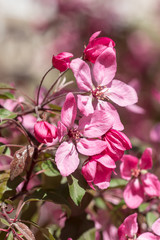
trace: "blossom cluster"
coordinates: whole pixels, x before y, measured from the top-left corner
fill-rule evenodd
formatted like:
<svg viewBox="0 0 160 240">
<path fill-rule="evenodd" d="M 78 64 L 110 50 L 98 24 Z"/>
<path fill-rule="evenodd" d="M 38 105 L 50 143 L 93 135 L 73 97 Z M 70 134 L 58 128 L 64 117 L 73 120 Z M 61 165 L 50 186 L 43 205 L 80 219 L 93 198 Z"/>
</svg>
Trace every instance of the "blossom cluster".
<svg viewBox="0 0 160 240">
<path fill-rule="evenodd" d="M 100 32 L 95 32 L 91 37 L 80 58 L 74 58 L 73 54 L 68 52 L 64 52 L 52 57 L 52 66 L 43 77 L 40 84 L 36 95 L 37 99 L 32 101 L 32 108 L 28 110 L 24 97 L 6 99 L 7 95 L 0 100 L 3 116 L 2 126 L 7 126 L 7 121 L 17 125 L 17 129 L 13 128 L 12 135 L 14 141 L 17 131 L 21 131 L 28 141 L 28 145 L 22 147 L 22 145 L 12 145 L 12 147 L 20 147 L 20 149 L 9 156 L 2 154 L 3 162 L 0 162 L 0 171 L 6 171 L 10 170 L 10 179 L 12 182 L 15 178 L 23 175 L 22 180 L 16 187 L 17 194 L 15 199 L 24 194 L 29 195 L 34 187 L 40 185 L 41 201 L 42 200 L 57 193 L 55 202 L 57 203 L 57 197 L 59 193 L 57 189 L 43 195 L 45 189 L 50 187 L 44 187 L 37 175 L 45 173 L 48 169 L 47 177 L 61 175 L 62 179 L 68 182 L 69 193 L 71 198 L 77 206 L 85 194 L 86 187 L 81 187 L 77 179 L 73 176 L 81 176 L 88 188 L 92 188 L 92 192 L 96 192 L 100 193 L 97 198 L 102 196 L 101 208 L 95 213 L 89 209 L 85 210 L 95 224 L 96 234 L 96 240 L 100 240 L 101 230 L 104 240 L 117 240 L 117 236 L 122 240 L 143 240 L 160 239 L 160 218 L 158 216 L 156 221 L 152 221 L 152 227 L 149 232 L 137 222 L 139 219 L 140 208 L 143 203 L 147 203 L 146 212 L 152 209 L 152 202 L 159 215 L 160 212 L 158 202 L 160 195 L 160 182 L 157 176 L 152 172 L 153 162 L 152 148 L 147 146 L 139 151 L 137 155 L 132 150 L 132 145 L 130 140 L 123 131 L 124 127 L 118 111 L 121 106 L 131 110 L 140 109 L 136 104 L 138 100 L 137 93 L 133 87 L 115 78 L 117 67 L 115 43 L 112 39 L 105 37 L 99 37 Z M 60 74 L 48 91 L 41 87 L 46 76 L 52 69 L 58 70 Z M 118 223 L 116 227 L 111 224 L 111 215 L 115 213 L 119 206 L 123 206 L 121 210 L 124 215 L 120 214 L 121 222 L 117 232 Z M 58 209 L 58 215 L 62 220 L 57 223 L 63 228 L 68 217 Z M 121 180 L 114 194 L 112 187 L 111 180 Z M 73 82 L 68 82 L 64 76 L 66 72 L 70 73 L 75 78 Z M 15 219 L 10 219 L 9 223 L 14 226 L 21 207 L 18 208 Z M 9 211 L 6 211 L 4 206 L 2 216 L 8 218 Z M 74 83 L 75 90 L 66 88 L 70 83 Z M 131 212 L 136 211 L 124 220 L 127 211 Z M 1 142 L 9 146 L 8 141 L 1 137 Z M 47 214 L 50 216 L 49 210 L 53 208 L 54 215 L 55 213 L 55 206 L 50 206 Z M 42 168 L 37 173 L 34 168 L 37 163 L 37 169 Z M 61 196 L 60 201 L 66 205 L 66 198 L 64 203 Z M 70 185 L 70 180 L 74 182 L 75 186 Z M 10 228 L 4 230 L 9 234 Z M 107 191 L 99 191 L 102 189 L 107 189 Z M 105 211 L 109 209 L 111 214 Z M 111 195 L 110 192 L 109 186 L 112 190 Z M 116 176 L 121 175 L 120 179 Z"/>
<path fill-rule="evenodd" d="M 101 32 L 96 32 L 90 37 L 88 45 L 85 47 L 82 58 L 69 59 L 74 56 L 70 53 L 64 52 L 52 57 L 52 61 L 53 67 L 58 69 L 60 72 L 65 71 L 70 68 L 74 74 L 79 92 L 75 97 L 73 91 L 67 94 L 61 110 L 61 118 L 56 127 L 44 121 L 37 122 L 34 128 L 35 136 L 38 141 L 42 143 L 49 143 L 57 136 L 59 145 L 55 155 L 55 162 L 62 176 L 68 176 L 74 172 L 78 167 L 80 163 L 79 154 L 86 156 L 86 160 L 83 164 L 82 169 L 82 173 L 89 185 L 94 189 L 94 184 L 101 189 L 108 188 L 112 172 L 116 169 L 116 161 L 121 159 L 125 150 L 131 149 L 131 144 L 128 138 L 122 131 L 124 128 L 114 104 L 124 107 L 137 103 L 137 95 L 135 90 L 130 86 L 120 80 L 114 79 L 117 68 L 115 44 L 112 39 L 105 37 L 97 37 Z"/>
</svg>

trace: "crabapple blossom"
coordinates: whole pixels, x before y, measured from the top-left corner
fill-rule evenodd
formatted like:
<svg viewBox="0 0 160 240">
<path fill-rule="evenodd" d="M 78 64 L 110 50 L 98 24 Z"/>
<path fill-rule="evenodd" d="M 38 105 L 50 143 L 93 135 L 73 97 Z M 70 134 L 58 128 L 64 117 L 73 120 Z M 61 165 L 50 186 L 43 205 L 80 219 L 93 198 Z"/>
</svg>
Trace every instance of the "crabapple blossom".
<svg viewBox="0 0 160 240">
<path fill-rule="evenodd" d="M 74 57 L 73 56 L 73 54 L 71 53 L 66 52 L 62 52 L 55 56 L 53 54 L 52 61 L 52 65 L 61 72 L 65 71 L 66 70 L 70 67 L 70 58 Z"/>
<path fill-rule="evenodd" d="M 108 188 L 109 185 L 112 172 L 116 167 L 114 160 L 108 155 L 103 152 L 104 153 L 93 156 L 89 157 L 89 158 L 84 164 L 82 168 L 82 173 L 87 182 L 91 188 L 95 190 L 93 184 L 100 188 L 100 189 L 104 189 Z"/>
<path fill-rule="evenodd" d="M 87 116 L 83 116 L 79 121 L 79 125 L 76 125 L 75 123 L 77 112 L 77 107 L 75 99 L 73 93 L 68 93 L 61 112 L 61 121 L 58 122 L 58 138 L 61 143 L 56 152 L 55 159 L 57 166 L 59 170 L 63 176 L 67 176 L 74 172 L 79 165 L 79 161 L 78 152 L 84 155 L 91 156 L 101 153 L 105 149 L 107 145 L 107 143 L 99 138 L 113 126 L 113 118 L 110 114 L 103 111 L 99 111 L 97 110 Z"/>
<path fill-rule="evenodd" d="M 146 170 L 152 168 L 152 150 L 151 148 L 147 148 L 142 155 L 141 159 L 139 160 L 138 158 L 131 155 L 126 155 L 121 158 L 122 162 L 120 167 L 122 179 L 123 178 L 130 181 L 129 182 L 126 187 L 124 191 L 124 199 L 126 203 L 129 208 L 136 208 L 143 202 L 145 198 L 145 194 L 149 197 L 153 197 L 160 196 L 160 183 L 158 179 L 155 175 L 150 173 L 146 173 Z"/>
<path fill-rule="evenodd" d="M 78 107 L 81 112 L 85 115 L 89 114 L 94 112 L 94 108 L 109 111 L 111 111 L 111 113 L 116 119 L 114 128 L 118 130 L 123 130 L 123 126 L 120 121 L 119 116 L 117 112 L 112 105 L 107 103 L 108 99 L 120 106 L 126 106 L 131 105 L 137 102 L 137 95 L 135 90 L 130 86 L 118 80 L 113 79 L 115 75 L 117 66 L 116 61 L 116 55 L 114 49 L 109 47 L 101 53 L 96 60 L 95 63 L 91 69 L 87 63 L 79 58 L 72 60 L 70 66 L 73 72 L 77 82 L 79 89 L 83 90 L 87 95 L 85 96 L 81 95 L 77 95 L 78 101 Z M 91 104 L 93 99 L 93 105 Z"/>
<path fill-rule="evenodd" d="M 149 232 L 146 232 L 139 235 L 138 232 L 137 215 L 137 213 L 135 213 L 133 214 L 128 216 L 120 226 L 118 229 L 118 232 L 119 240 L 135 240 L 133 239 L 142 240 L 160 240 L 160 222 L 160 218 L 153 223 L 152 228 L 153 233 Z"/>
<path fill-rule="evenodd" d="M 109 38 L 105 37 L 101 37 L 97 38 L 101 32 L 102 31 L 97 31 L 90 37 L 89 42 L 85 49 L 83 53 L 84 59 L 85 60 L 87 60 L 93 63 L 95 63 L 96 60 L 99 55 L 105 50 L 109 47 L 110 47 L 114 48 L 115 44 L 113 40 Z"/>
<path fill-rule="evenodd" d="M 34 131 L 35 137 L 40 143 L 51 143 L 57 136 L 57 128 L 53 125 L 45 121 L 37 121 L 39 122 L 35 123 L 34 127 Z"/>
<path fill-rule="evenodd" d="M 131 144 L 129 140 L 126 136 L 125 134 L 121 133 L 120 132 L 113 129 L 111 129 L 103 135 L 102 138 L 107 144 L 107 146 L 105 150 L 101 153 L 90 157 L 89 158 L 85 163 L 82 168 L 82 173 L 86 180 L 90 186 L 90 187 L 94 189 L 92 182 L 93 183 L 101 189 L 106 189 L 109 185 L 110 179 L 112 171 L 116 168 L 115 161 L 120 160 L 124 153 L 124 151 L 131 148 Z"/>
<path fill-rule="evenodd" d="M 135 213 L 133 214 L 128 216 L 120 226 L 118 229 L 118 232 L 119 240 L 129 240 L 127 239 L 133 240 L 137 238 L 135 238 L 138 231 L 137 217 L 137 213 Z"/>
</svg>

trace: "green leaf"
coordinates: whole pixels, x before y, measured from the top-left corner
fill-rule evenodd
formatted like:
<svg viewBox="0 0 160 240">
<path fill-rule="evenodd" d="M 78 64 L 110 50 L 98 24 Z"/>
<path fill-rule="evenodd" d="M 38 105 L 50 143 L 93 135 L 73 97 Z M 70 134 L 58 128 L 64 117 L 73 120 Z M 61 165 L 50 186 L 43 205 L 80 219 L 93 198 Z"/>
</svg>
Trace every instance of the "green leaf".
<svg viewBox="0 0 160 240">
<path fill-rule="evenodd" d="M 77 206 L 80 204 L 83 197 L 85 193 L 85 189 L 81 187 L 78 183 L 78 179 L 77 179 L 71 175 L 70 177 L 72 181 L 68 183 L 70 196 L 71 198 Z"/>
<path fill-rule="evenodd" d="M 15 98 L 14 95 L 8 92 L 4 92 L 6 93 L 0 94 L 0 99 L 14 99 Z"/>
<path fill-rule="evenodd" d="M 50 160 L 47 160 L 45 161 L 41 164 L 42 170 L 46 170 L 44 172 L 44 174 L 51 177 L 60 175 L 59 171 L 55 168 L 53 164 Z"/>
<path fill-rule="evenodd" d="M 77 239 L 79 240 L 91 240 L 95 239 L 95 235 L 96 231 L 95 228 L 91 228 L 93 229 L 90 229 L 83 234 L 80 238 Z"/>
<path fill-rule="evenodd" d="M 13 234 L 14 233 L 10 232 L 8 237 L 7 240 L 13 240 Z"/>
<path fill-rule="evenodd" d="M 0 83 L 0 89 L 3 90 L 7 90 L 5 89 L 10 90 L 15 90 L 15 88 L 9 85 L 4 83 Z"/>
<path fill-rule="evenodd" d="M 0 218 L 1 223 L 5 225 L 10 226 L 10 225 L 4 218 Z"/>
<path fill-rule="evenodd" d="M 63 194 L 58 192 L 58 189 L 57 191 L 51 190 L 37 189 L 37 190 L 27 197 L 26 197 L 25 201 L 34 201 L 38 200 L 51 201 L 58 204 L 64 204 L 68 205 L 68 201 L 66 199 L 63 195 Z"/>
<path fill-rule="evenodd" d="M 139 212 L 144 212 L 149 205 L 149 203 L 142 203 L 138 208 Z"/>
<path fill-rule="evenodd" d="M 9 173 L 4 172 L 6 173 L 1 173 L 0 176 L 0 199 L 2 199 L 3 194 L 7 189 L 7 182 L 9 178 Z"/>
<path fill-rule="evenodd" d="M 109 188 L 117 188 L 127 186 L 125 185 L 129 182 L 123 179 L 117 179 L 119 178 L 115 179 L 111 179 L 110 183 Z"/>
<path fill-rule="evenodd" d="M 155 213 L 157 212 L 148 212 L 146 216 L 146 220 L 149 227 L 151 228 L 153 224 L 158 218 L 157 214 Z"/>
<path fill-rule="evenodd" d="M 0 119 L 2 120 L 7 118 L 8 120 L 8 118 L 11 119 L 15 118 L 15 117 L 18 115 L 14 113 L 9 111 L 10 110 L 5 109 L 1 108 L 3 109 L 0 109 Z"/>
</svg>

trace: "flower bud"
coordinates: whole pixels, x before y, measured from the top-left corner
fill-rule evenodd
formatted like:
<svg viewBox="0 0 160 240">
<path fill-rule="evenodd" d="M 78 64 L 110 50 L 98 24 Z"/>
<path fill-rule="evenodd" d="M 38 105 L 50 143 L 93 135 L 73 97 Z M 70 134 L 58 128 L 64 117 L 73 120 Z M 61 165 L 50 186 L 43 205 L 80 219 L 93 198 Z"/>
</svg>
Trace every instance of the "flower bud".
<svg viewBox="0 0 160 240">
<path fill-rule="evenodd" d="M 35 138 L 41 143 L 51 143 L 57 136 L 57 128 L 53 125 L 45 121 L 38 121 L 34 126 L 34 130 Z"/>
<path fill-rule="evenodd" d="M 90 38 L 89 42 L 85 49 L 83 53 L 84 57 L 84 60 L 87 60 L 93 63 L 95 63 L 96 60 L 99 55 L 109 47 L 114 48 L 115 44 L 113 40 L 109 38 L 105 37 L 103 37 L 95 38 L 100 34 L 100 30 L 99 32 L 95 32 Z"/>
<path fill-rule="evenodd" d="M 66 70 L 70 67 L 70 58 L 73 57 L 73 54 L 66 52 L 62 52 L 55 56 L 53 54 L 52 61 L 52 65 L 61 72 L 65 71 Z"/>
</svg>

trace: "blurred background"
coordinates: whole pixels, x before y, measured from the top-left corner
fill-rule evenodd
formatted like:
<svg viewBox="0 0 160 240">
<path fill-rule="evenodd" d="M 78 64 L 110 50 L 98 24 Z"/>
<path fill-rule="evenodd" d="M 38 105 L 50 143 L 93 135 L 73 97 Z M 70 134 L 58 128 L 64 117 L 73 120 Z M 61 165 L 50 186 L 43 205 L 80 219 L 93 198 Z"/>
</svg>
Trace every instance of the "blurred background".
<svg viewBox="0 0 160 240">
<path fill-rule="evenodd" d="M 101 36 L 105 36 L 113 39 L 116 43 L 117 59 L 118 68 L 116 78 L 125 82 L 133 86 L 136 90 L 139 97 L 139 101 L 137 105 L 129 108 L 118 109 L 123 123 L 125 127 L 125 133 L 131 138 L 135 148 L 139 148 L 142 146 L 154 145 L 155 149 L 155 158 L 160 161 L 158 146 L 160 142 L 160 39 L 160 0 L 136 0 L 132 1 L 124 0 L 98 0 L 15 0 L 0 0 L 0 81 L 12 83 L 26 91 L 28 94 L 33 95 L 36 87 L 40 81 L 43 75 L 51 66 L 51 62 L 52 56 L 64 51 L 72 52 L 75 57 L 80 57 L 84 48 L 88 41 L 92 33 L 101 30 Z M 47 76 L 46 85 L 51 84 L 58 72 L 54 71 Z"/>
</svg>

